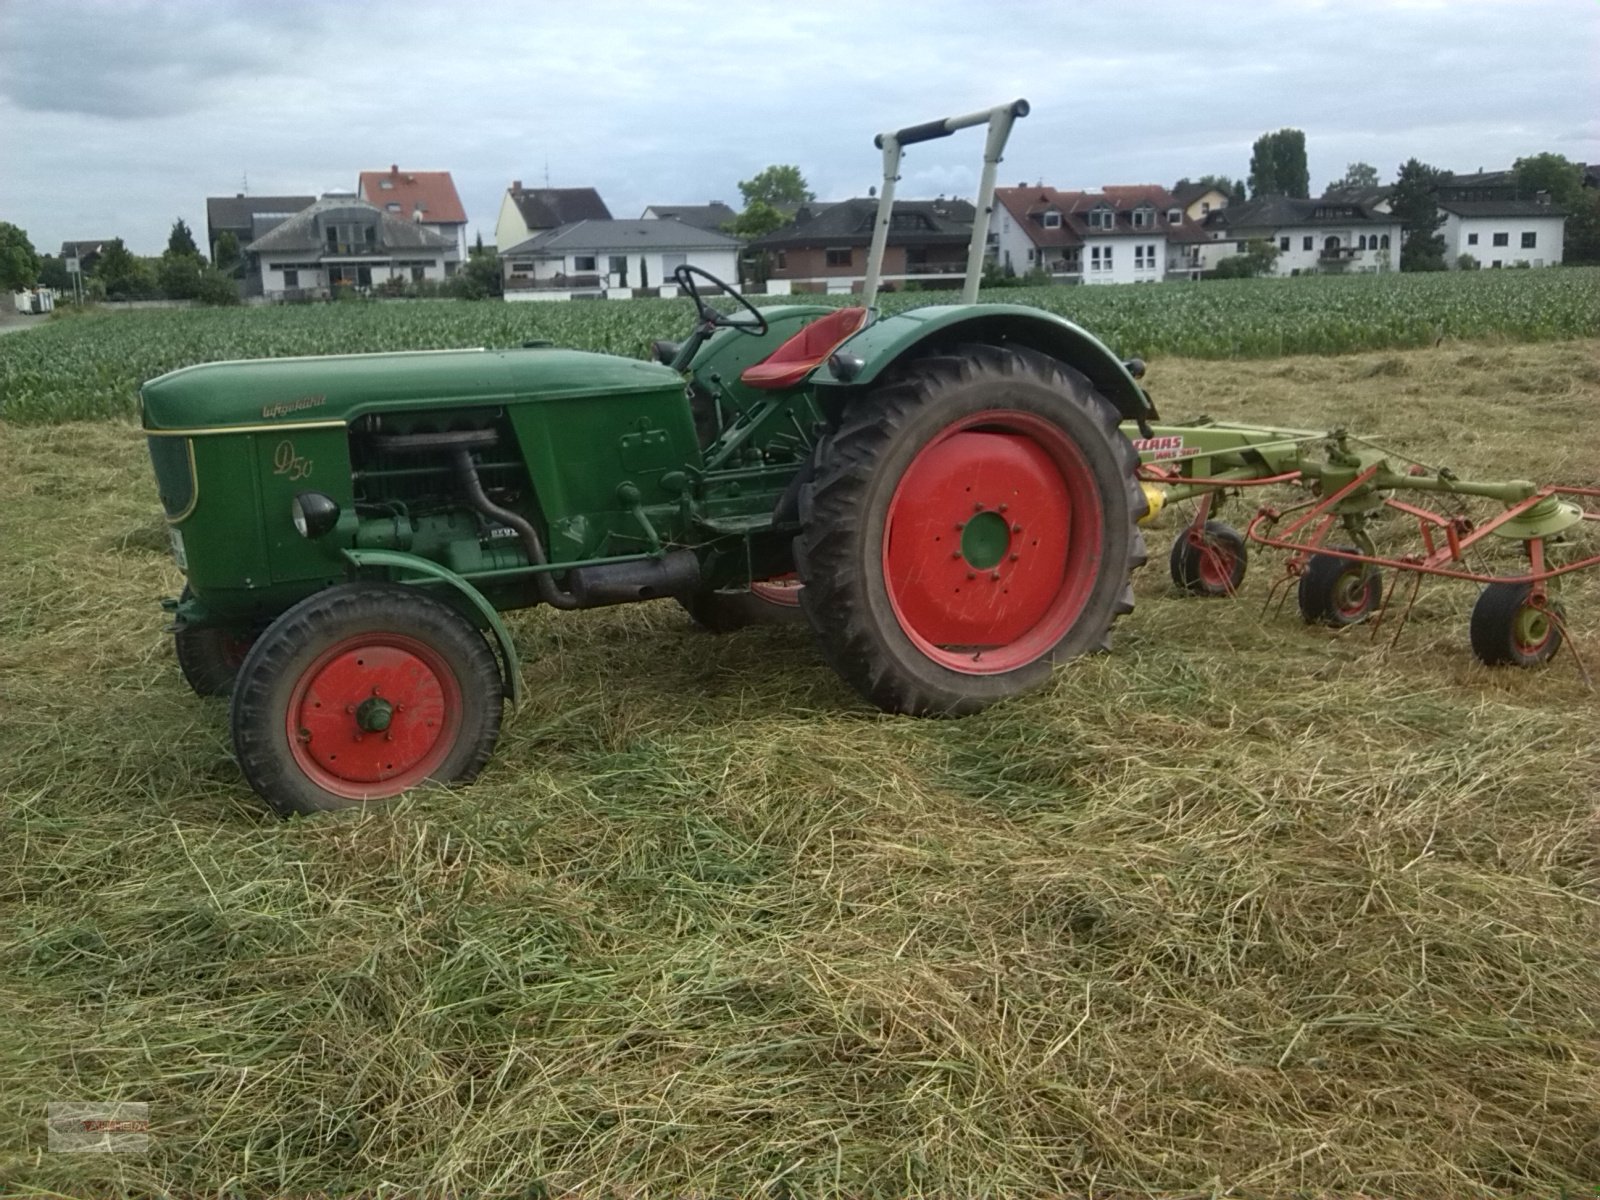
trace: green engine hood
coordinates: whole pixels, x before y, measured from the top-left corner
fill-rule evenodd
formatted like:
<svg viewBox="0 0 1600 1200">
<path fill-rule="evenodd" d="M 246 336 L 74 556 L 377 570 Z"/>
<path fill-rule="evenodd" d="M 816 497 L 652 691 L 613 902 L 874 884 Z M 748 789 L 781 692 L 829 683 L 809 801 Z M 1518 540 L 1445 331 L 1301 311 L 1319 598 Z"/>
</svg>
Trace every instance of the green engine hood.
<svg viewBox="0 0 1600 1200">
<path fill-rule="evenodd" d="M 350 419 L 365 412 L 418 406 L 479 406 L 521 399 L 535 400 L 658 391 L 683 386 L 679 375 L 658 364 L 580 351 L 541 348 L 499 351 L 485 350 L 426 351 L 215 362 L 182 368 L 145 383 L 140 390 L 144 427 L 153 430 L 202 430 Z"/>
</svg>

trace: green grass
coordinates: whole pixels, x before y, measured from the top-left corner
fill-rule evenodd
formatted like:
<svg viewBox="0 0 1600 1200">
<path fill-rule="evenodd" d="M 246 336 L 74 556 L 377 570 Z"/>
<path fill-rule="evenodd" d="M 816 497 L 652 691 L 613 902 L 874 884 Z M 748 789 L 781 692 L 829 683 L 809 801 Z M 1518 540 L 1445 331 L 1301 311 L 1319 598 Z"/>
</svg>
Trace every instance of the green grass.
<svg viewBox="0 0 1600 1200">
<path fill-rule="evenodd" d="M 1175 598 L 1161 560 L 1176 517 L 1165 517 L 1113 653 L 1063 668 L 1049 690 L 958 723 L 886 718 L 863 708 L 792 628 L 704 636 L 671 603 L 512 617 L 530 692 L 479 783 L 352 816 L 279 823 L 244 786 L 228 752 L 226 707 L 184 690 L 155 599 L 178 589 L 141 444 L 121 422 L 0 427 L 0 1183 L 17 1194 L 760 1195 L 1546 1196 L 1588 1194 L 1600 1179 L 1600 910 L 1595 840 L 1600 708 L 1566 656 L 1541 673 L 1490 672 L 1473 664 L 1465 639 L 1471 588 L 1431 585 L 1397 648 L 1260 611 L 1275 569 L 1262 554 L 1236 603 Z M 1168 411 L 1322 425 L 1340 419 L 1469 472 L 1600 482 L 1593 446 L 1600 376 L 1594 341 L 1233 362 L 1156 361 L 1148 381 Z M 153 1128 L 147 1156 L 47 1153 L 44 1104 L 61 1099 L 148 1101 Z M 1574 636 L 1600 670 L 1600 578 L 1567 589 Z"/>
<path fill-rule="evenodd" d="M 472 346 L 510 347 L 534 337 L 565 346 L 642 357 L 652 339 L 682 337 L 692 318 L 687 300 L 645 300 L 598 303 L 360 303 L 239 310 L 151 311 L 63 318 L 31 333 L 0 339 L 0 418 L 18 424 L 129 415 L 139 384 L 175 367 L 213 359 Z M 985 299 L 1038 306 L 1083 324 L 1122 355 L 1251 358 L 1426 346 L 1444 339 L 1495 337 L 1515 341 L 1542 341 L 1593 335 L 1600 327 L 1600 267 L 1555 270 L 1491 271 L 1422 275 L 1375 275 L 1115 286 L 996 289 Z M 887 311 L 953 300 L 953 292 L 886 295 Z M 842 297 L 802 297 L 837 304 Z"/>
</svg>

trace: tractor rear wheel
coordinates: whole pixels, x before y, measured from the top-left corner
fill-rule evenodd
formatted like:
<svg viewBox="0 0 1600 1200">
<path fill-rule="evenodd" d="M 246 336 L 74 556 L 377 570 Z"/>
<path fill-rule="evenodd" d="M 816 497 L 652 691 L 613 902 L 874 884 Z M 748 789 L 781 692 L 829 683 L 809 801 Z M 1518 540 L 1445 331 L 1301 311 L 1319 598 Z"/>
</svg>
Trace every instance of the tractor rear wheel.
<svg viewBox="0 0 1600 1200">
<path fill-rule="evenodd" d="M 749 626 L 800 623 L 806 619 L 800 605 L 800 585 L 798 576 L 791 574 L 774 579 L 754 582 L 748 588 L 711 591 L 678 598 L 695 623 L 708 631 L 717 634 L 732 632 Z"/>
<path fill-rule="evenodd" d="M 231 693 L 237 674 L 258 634 L 258 629 L 243 630 L 214 627 L 180 628 L 174 634 L 174 647 L 181 673 L 195 694 L 202 697 L 226 696 Z M 186 587 L 181 599 L 188 599 L 189 592 Z"/>
<path fill-rule="evenodd" d="M 1365 621 L 1382 602 L 1383 586 L 1381 572 L 1373 565 L 1320 553 L 1313 555 L 1300 577 L 1297 593 L 1298 604 L 1305 623 L 1344 627 Z M 1354 547 L 1334 547 L 1349 553 L 1361 553 Z"/>
<path fill-rule="evenodd" d="M 1046 683 L 1052 663 L 1108 647 L 1111 621 L 1132 608 L 1131 570 L 1144 561 L 1143 539 L 1135 524 L 1148 505 L 1134 477 L 1138 458 L 1118 427 L 1118 412 L 1080 373 L 1026 349 L 972 345 L 952 355 L 921 359 L 848 408 L 838 428 L 818 442 L 813 479 L 800 492 L 801 533 L 795 543 L 803 607 L 829 664 L 862 695 L 884 711 L 959 716 Z"/>
<path fill-rule="evenodd" d="M 319 591 L 283 613 L 259 638 L 239 672 L 232 703 L 232 732 L 237 759 L 249 784 L 282 816 L 346 808 L 391 798 L 424 782 L 469 781 L 489 758 L 499 730 L 503 689 L 496 659 L 480 633 L 455 610 L 413 588 L 392 584 L 350 583 Z"/>
<path fill-rule="evenodd" d="M 1557 653 L 1563 641 L 1559 618 L 1564 614 L 1561 605 L 1551 596 L 1542 606 L 1531 603 L 1532 585 L 1527 583 L 1491 583 L 1484 588 L 1474 606 L 1469 627 L 1471 645 L 1477 658 L 1486 665 L 1530 667 L 1545 663 Z"/>
<path fill-rule="evenodd" d="M 1244 580 L 1248 563 L 1248 552 L 1243 536 L 1230 525 L 1219 521 L 1207 521 L 1199 534 L 1191 527 L 1185 527 L 1172 545 L 1169 562 L 1172 579 L 1177 586 L 1193 594 L 1214 597 L 1234 595 Z"/>
</svg>

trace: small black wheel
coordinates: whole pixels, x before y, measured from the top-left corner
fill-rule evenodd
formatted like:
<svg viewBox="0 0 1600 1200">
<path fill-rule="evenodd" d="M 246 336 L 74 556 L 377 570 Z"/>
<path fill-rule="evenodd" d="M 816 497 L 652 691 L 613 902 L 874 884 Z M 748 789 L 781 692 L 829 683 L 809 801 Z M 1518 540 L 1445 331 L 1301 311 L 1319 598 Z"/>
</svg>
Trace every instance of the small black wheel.
<svg viewBox="0 0 1600 1200">
<path fill-rule="evenodd" d="M 501 720 L 502 686 L 497 660 L 479 631 L 455 610 L 409 586 L 357 582 L 321 590 L 287 610 L 261 634 L 242 667 L 233 694 L 231 721 L 236 756 L 247 781 L 280 816 L 335 810 L 387 799 L 427 781 L 467 781 L 474 777 L 492 752 Z"/>
<path fill-rule="evenodd" d="M 1299 580 L 1298 603 L 1303 619 L 1309 624 L 1323 624 L 1334 627 L 1345 627 L 1365 621 L 1381 604 L 1383 591 L 1382 574 L 1376 566 L 1319 553 L 1311 558 Z M 1333 547 L 1351 553 L 1361 553 L 1355 547 Z"/>
<path fill-rule="evenodd" d="M 174 647 L 182 675 L 196 695 L 203 697 L 225 696 L 231 693 L 238 672 L 260 630 L 211 627 L 198 628 L 180 628 L 174 634 Z M 191 593 L 186 585 L 179 601 L 189 599 Z"/>
<path fill-rule="evenodd" d="M 755 582 L 749 588 L 711 591 L 678 598 L 696 624 L 710 632 L 720 634 L 756 625 L 793 624 L 803 623 L 806 619 L 800 604 L 801 586 L 797 575 L 788 575 L 770 580 Z"/>
<path fill-rule="evenodd" d="M 1118 412 L 1083 375 L 1053 359 L 1023 348 L 969 344 L 948 355 L 919 359 L 846 408 L 842 422 L 815 449 L 815 476 L 799 490 L 802 531 L 795 541 L 795 560 L 804 584 L 800 599 L 827 662 L 865 698 L 885 711 L 925 715 L 961 716 L 1046 683 L 1053 663 L 1109 647 L 1111 621 L 1132 608 L 1131 570 L 1145 560 L 1138 521 L 1148 507 L 1135 476 L 1138 458 L 1119 428 Z"/>
<path fill-rule="evenodd" d="M 1172 545 L 1169 562 L 1172 579 L 1177 586 L 1193 594 L 1214 597 L 1234 595 L 1244 580 L 1248 564 L 1248 552 L 1243 536 L 1228 524 L 1217 521 L 1207 521 L 1202 532 L 1197 533 L 1191 526 L 1182 530 Z"/>
<path fill-rule="evenodd" d="M 1564 614 L 1561 605 L 1551 596 L 1541 604 L 1533 602 L 1531 583 L 1492 583 L 1484 588 L 1474 606 L 1470 623 L 1470 641 L 1476 657 L 1487 666 L 1532 667 L 1546 662 L 1556 654 L 1564 640 L 1558 619 Z"/>
</svg>

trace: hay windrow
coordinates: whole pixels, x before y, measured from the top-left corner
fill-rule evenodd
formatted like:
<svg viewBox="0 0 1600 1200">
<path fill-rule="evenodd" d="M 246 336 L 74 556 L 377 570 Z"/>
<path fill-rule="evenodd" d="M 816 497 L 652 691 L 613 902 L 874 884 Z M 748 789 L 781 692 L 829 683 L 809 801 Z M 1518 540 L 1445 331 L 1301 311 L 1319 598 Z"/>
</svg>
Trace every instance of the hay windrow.
<svg viewBox="0 0 1600 1200">
<path fill-rule="evenodd" d="M 490 770 L 469 790 L 419 794 L 373 815 L 281 823 L 266 816 L 231 764 L 224 707 L 184 690 L 154 601 L 180 582 L 162 550 L 143 448 L 126 424 L 0 427 L 0 1177 L 20 1194 L 433 1195 L 1390 1195 L 1440 1197 L 1584 1194 L 1600 1180 L 1600 872 L 1596 851 L 1600 708 L 1567 658 L 1531 675 L 1484 671 L 1466 647 L 1470 586 L 1435 585 L 1397 648 L 1260 612 L 1272 567 L 1259 556 L 1238 603 L 1175 598 L 1161 556 L 1177 517 L 1166 518 L 1113 654 L 1073 664 L 1042 694 L 957 723 L 890 719 L 865 710 L 791 629 L 706 637 L 671 603 L 583 614 L 524 613 L 513 618 L 532 701 L 510 720 Z M 1459 345 L 1323 359 L 1153 363 L 1149 383 L 1168 413 L 1360 427 L 1467 472 L 1596 482 L 1597 342 L 1543 346 Z M 45 1152 L 44 1104 L 61 1098 L 148 1101 L 154 1135 L 147 1156 Z M 1600 577 L 1566 589 L 1574 634 L 1600 671 Z"/>
</svg>

